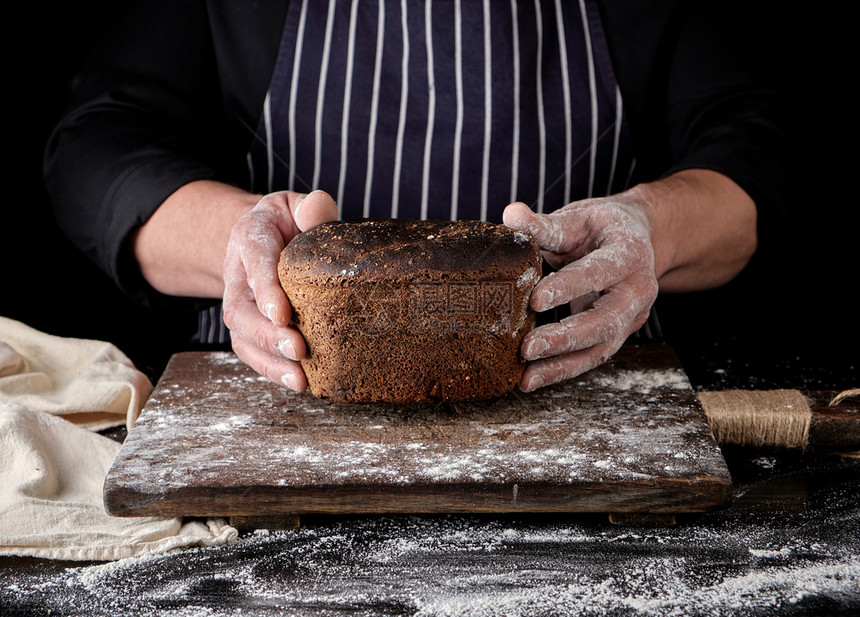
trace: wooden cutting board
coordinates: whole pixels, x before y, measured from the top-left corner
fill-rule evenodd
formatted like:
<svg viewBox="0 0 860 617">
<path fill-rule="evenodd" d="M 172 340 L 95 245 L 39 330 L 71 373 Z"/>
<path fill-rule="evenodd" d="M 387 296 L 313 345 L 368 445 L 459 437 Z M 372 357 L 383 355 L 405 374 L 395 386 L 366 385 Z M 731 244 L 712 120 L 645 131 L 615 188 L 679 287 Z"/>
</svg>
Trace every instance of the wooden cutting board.
<svg viewBox="0 0 860 617">
<path fill-rule="evenodd" d="M 625 346 L 609 363 L 574 380 L 529 394 L 513 393 L 494 401 L 465 404 L 384 405 L 334 404 L 305 393 L 295 394 L 258 376 L 231 353 L 189 352 L 174 354 L 105 479 L 104 500 L 108 513 L 118 516 L 263 516 L 317 513 L 439 513 L 588 512 L 662 514 L 700 512 L 726 505 L 732 492 L 729 472 L 693 389 L 669 346 L 651 345 Z"/>
</svg>

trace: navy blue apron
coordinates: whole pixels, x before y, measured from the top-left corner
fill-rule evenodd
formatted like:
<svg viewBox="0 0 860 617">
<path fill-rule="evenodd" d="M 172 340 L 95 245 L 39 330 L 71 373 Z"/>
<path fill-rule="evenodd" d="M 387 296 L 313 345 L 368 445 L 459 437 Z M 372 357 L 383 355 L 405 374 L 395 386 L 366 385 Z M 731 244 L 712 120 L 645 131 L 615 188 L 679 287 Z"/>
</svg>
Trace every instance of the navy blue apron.
<svg viewBox="0 0 860 617">
<path fill-rule="evenodd" d="M 336 198 L 342 218 L 380 217 L 500 220 L 505 205 L 521 200 L 540 212 L 549 212 L 575 200 L 615 193 L 627 188 L 635 164 L 619 92 L 595 0 L 562 1 L 470 0 L 293 0 L 289 6 L 277 59 L 248 161 L 253 191 L 264 193 L 287 189 L 303 192 L 321 188 Z M 213 312 L 205 317 L 210 331 L 218 316 Z"/>
<path fill-rule="evenodd" d="M 295 0 L 290 4 L 281 45 L 250 160 L 256 191 L 325 189 L 337 200 L 343 218 L 390 217 L 497 220 L 511 201 L 523 201 L 546 213 L 577 199 L 623 191 L 632 172 L 633 160 L 620 96 L 594 0 L 544 2 L 405 0 Z"/>
</svg>

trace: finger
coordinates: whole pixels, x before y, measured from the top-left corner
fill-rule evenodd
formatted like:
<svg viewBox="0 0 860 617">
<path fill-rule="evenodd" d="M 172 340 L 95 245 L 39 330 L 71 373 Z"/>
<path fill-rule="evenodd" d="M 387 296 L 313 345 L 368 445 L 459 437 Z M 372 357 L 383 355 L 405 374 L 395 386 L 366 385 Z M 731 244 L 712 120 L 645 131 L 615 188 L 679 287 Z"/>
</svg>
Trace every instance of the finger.
<svg viewBox="0 0 860 617">
<path fill-rule="evenodd" d="M 277 327 L 265 316 L 261 313 L 253 301 L 236 300 L 225 295 L 224 308 L 224 320 L 231 332 L 231 338 L 242 339 L 271 355 L 278 355 L 291 360 L 300 360 L 307 354 L 306 346 L 303 338 L 297 329 L 290 327 Z"/>
<path fill-rule="evenodd" d="M 251 253 L 246 256 L 247 270 L 247 283 L 252 291 L 255 303 L 261 313 L 276 327 L 284 327 L 288 325 L 293 314 L 287 298 L 280 284 L 278 276 L 278 264 L 280 253 L 273 254 L 256 255 Z"/>
<path fill-rule="evenodd" d="M 570 233 L 566 234 L 560 216 L 540 214 L 534 212 L 525 204 L 521 202 L 516 202 L 507 206 L 503 212 L 503 221 L 505 225 L 531 236 L 538 244 L 542 250 L 557 253 L 566 252 L 566 247 L 576 244 Z"/>
<path fill-rule="evenodd" d="M 300 363 L 282 357 L 269 355 L 251 343 L 240 337 L 232 340 L 233 349 L 239 358 L 258 373 L 271 381 L 285 386 L 297 392 L 305 391 L 307 385 L 307 380 Z"/>
<path fill-rule="evenodd" d="M 526 392 L 574 378 L 605 363 L 620 347 L 612 344 L 606 344 L 551 358 L 531 362 L 527 365 L 520 383 L 520 389 Z"/>
<path fill-rule="evenodd" d="M 238 273 L 231 277 L 231 282 L 226 284 L 223 298 L 224 320 L 231 333 L 231 337 L 244 339 L 253 342 L 261 349 L 295 360 L 300 360 L 306 354 L 306 348 L 301 335 L 296 329 L 274 324 L 266 310 L 266 305 L 259 305 L 253 292 Z M 237 265 L 232 268 L 239 271 L 241 266 Z"/>
<path fill-rule="evenodd" d="M 256 305 L 250 288 L 234 284 L 225 289 L 224 304 L 224 320 L 231 332 L 232 346 L 238 357 L 261 375 L 274 382 L 285 385 L 297 391 L 302 391 L 306 386 L 306 380 L 298 360 L 306 354 L 306 348 L 300 333 L 292 328 L 278 328 L 262 315 Z"/>
<path fill-rule="evenodd" d="M 261 312 L 277 326 L 284 327 L 289 323 L 290 309 L 285 295 L 281 289 L 277 276 L 277 267 L 284 240 L 275 220 L 276 216 L 268 209 L 265 197 L 254 209 L 239 219 L 231 233 L 223 268 L 225 305 L 235 298 L 245 299 L 244 294 L 250 290 Z"/>
<path fill-rule="evenodd" d="M 521 345 L 521 353 L 526 361 L 531 361 L 569 353 L 613 342 L 623 341 L 646 321 L 652 304 L 657 294 L 644 280 L 641 284 L 625 281 L 600 297 L 589 310 L 566 317 L 559 322 L 542 326 L 531 331 L 525 336 Z"/>
<path fill-rule="evenodd" d="M 603 292 L 627 278 L 638 265 L 638 260 L 628 260 L 629 249 L 626 245 L 619 243 L 601 247 L 585 255 L 579 259 L 546 276 L 535 286 L 530 300 L 532 308 L 539 313 L 571 302 L 575 299 L 592 294 Z"/>
<path fill-rule="evenodd" d="M 299 231 L 306 231 L 320 224 L 337 220 L 339 215 L 337 205 L 332 197 L 324 191 L 316 190 L 291 204 L 293 219 Z"/>
</svg>

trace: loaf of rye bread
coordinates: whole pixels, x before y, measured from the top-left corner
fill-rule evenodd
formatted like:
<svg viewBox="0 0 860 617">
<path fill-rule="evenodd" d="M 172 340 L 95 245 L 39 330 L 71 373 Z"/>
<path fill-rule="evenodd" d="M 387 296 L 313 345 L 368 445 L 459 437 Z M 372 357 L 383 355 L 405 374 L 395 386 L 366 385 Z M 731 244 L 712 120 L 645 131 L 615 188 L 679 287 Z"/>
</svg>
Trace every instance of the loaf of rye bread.
<svg viewBox="0 0 860 617">
<path fill-rule="evenodd" d="M 422 221 L 399 219 L 363 219 L 322 224 L 295 237 L 282 252 L 279 265 L 279 279 L 293 309 L 293 321 L 306 341 L 308 352 L 302 363 L 312 395 L 341 402 L 383 402 L 400 403 L 479 400 L 500 396 L 518 385 L 525 366 L 518 350 L 523 337 L 534 324 L 535 315 L 529 304 L 530 295 L 541 274 L 541 253 L 533 239 L 503 225 L 477 221 Z"/>
</svg>

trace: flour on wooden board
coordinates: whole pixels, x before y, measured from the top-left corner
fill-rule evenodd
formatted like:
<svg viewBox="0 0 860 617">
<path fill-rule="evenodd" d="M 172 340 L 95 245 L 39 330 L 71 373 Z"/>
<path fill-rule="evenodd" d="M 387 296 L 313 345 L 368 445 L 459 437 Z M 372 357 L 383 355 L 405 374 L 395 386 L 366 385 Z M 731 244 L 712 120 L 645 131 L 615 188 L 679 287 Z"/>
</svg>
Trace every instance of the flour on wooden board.
<svg viewBox="0 0 860 617">
<path fill-rule="evenodd" d="M 615 373 L 595 376 L 592 381 L 598 385 L 618 391 L 633 391 L 637 393 L 647 394 L 658 388 L 689 389 L 691 385 L 687 377 L 681 370 L 620 370 Z"/>
<path fill-rule="evenodd" d="M 213 353 L 205 356 L 211 367 L 228 366 L 229 370 L 213 372 L 208 380 L 188 380 L 155 389 L 142 418 L 148 439 L 140 447 L 132 437 L 123 446 L 129 455 L 124 471 L 143 482 L 157 481 L 163 489 L 219 480 L 227 468 L 235 477 L 259 483 L 260 468 L 266 471 L 266 482 L 283 487 L 307 483 L 330 486 L 386 484 L 477 482 L 524 486 L 549 479 L 566 485 L 581 481 L 645 481 L 666 476 L 697 477 L 718 475 L 718 447 L 703 428 L 704 418 L 686 403 L 694 397 L 688 380 L 681 370 L 600 370 L 582 377 L 572 388 L 547 388 L 515 404 L 452 408 L 429 406 L 413 413 L 394 412 L 390 407 L 330 405 L 308 396 L 289 395 L 235 361 L 233 354 Z M 457 441 L 449 443 L 444 431 L 456 424 Z M 190 447 L 178 448 L 176 434 L 183 436 Z M 179 455 L 184 465 L 163 464 Z M 603 395 L 616 390 L 619 396 Z"/>
</svg>

